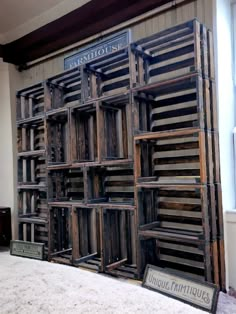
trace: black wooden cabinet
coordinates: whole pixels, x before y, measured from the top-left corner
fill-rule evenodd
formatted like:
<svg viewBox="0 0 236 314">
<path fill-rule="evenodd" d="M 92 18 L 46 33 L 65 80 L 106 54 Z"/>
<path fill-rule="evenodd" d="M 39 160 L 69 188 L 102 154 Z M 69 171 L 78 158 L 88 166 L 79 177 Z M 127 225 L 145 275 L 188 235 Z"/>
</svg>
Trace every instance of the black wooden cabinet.
<svg viewBox="0 0 236 314">
<path fill-rule="evenodd" d="M 0 207 L 0 246 L 6 246 L 10 245 L 11 235 L 11 212 L 10 208 L 4 207 Z"/>
</svg>

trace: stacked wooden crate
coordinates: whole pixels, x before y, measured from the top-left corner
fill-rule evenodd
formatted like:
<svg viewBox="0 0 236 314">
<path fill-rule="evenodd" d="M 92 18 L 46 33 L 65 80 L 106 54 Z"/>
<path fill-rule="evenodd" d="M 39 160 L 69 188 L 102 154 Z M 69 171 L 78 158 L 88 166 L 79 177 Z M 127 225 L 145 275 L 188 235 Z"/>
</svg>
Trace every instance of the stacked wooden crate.
<svg viewBox="0 0 236 314">
<path fill-rule="evenodd" d="M 211 33 L 202 25 L 195 20 L 143 39 L 133 44 L 133 49 L 140 73 L 134 91 L 137 133 L 134 138 L 135 156 L 135 183 L 136 187 L 139 246 L 138 272 L 141 277 L 147 263 L 188 273 L 192 276 L 220 285 L 224 289 L 224 263 L 222 257 L 224 252 L 221 240 L 223 231 L 219 169 L 218 134 L 217 129 L 217 105 L 215 99 L 215 90 L 212 43 Z"/>
<path fill-rule="evenodd" d="M 133 138 L 132 117 L 130 101 L 129 48 L 127 47 L 119 51 L 115 51 L 104 58 L 100 58 L 76 69 L 70 70 L 47 80 L 45 88 L 46 134 L 48 165 L 49 231 L 49 259 L 58 262 L 95 269 L 98 271 L 134 277 L 136 272 L 136 251 L 134 209 L 133 149 Z"/>
<path fill-rule="evenodd" d="M 37 222 L 45 227 L 45 233 L 49 228 L 48 245 L 48 256 L 49 260 L 76 266 L 82 266 L 115 275 L 141 279 L 147 263 L 186 272 L 193 276 L 224 286 L 223 224 L 222 219 L 217 120 L 213 58 L 211 32 L 197 21 L 193 20 L 134 43 L 128 46 L 48 79 L 42 84 L 20 91 L 17 97 L 19 142 L 19 224 L 35 226 Z M 22 239 L 43 242 L 42 234 L 31 227 L 31 238 L 27 236 L 28 228 L 24 227 Z"/>
<path fill-rule="evenodd" d="M 38 242 L 43 242 L 47 246 L 48 239 L 47 216 L 48 212 L 47 201 L 47 176 L 45 154 L 45 141 L 44 118 L 44 91 L 43 84 L 41 83 L 25 89 L 17 93 L 17 125 L 18 169 L 18 192 L 19 234 L 19 239 L 27 241 Z"/>
</svg>

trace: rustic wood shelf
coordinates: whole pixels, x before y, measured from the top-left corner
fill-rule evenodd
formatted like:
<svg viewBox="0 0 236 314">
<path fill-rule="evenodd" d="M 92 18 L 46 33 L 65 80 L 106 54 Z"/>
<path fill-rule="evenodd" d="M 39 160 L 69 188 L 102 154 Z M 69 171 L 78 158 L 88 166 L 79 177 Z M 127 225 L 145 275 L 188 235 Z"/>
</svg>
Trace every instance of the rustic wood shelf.
<svg viewBox="0 0 236 314">
<path fill-rule="evenodd" d="M 141 279 L 147 263 L 188 274 L 192 277 L 214 283 L 224 289 L 225 281 L 223 215 L 220 176 L 219 143 L 213 46 L 212 33 L 195 19 L 134 42 L 118 50 L 61 73 L 20 91 L 16 95 L 17 106 L 18 154 L 18 198 L 20 239 L 44 243 L 50 261 L 78 267 L 83 267 L 117 276 Z"/>
</svg>

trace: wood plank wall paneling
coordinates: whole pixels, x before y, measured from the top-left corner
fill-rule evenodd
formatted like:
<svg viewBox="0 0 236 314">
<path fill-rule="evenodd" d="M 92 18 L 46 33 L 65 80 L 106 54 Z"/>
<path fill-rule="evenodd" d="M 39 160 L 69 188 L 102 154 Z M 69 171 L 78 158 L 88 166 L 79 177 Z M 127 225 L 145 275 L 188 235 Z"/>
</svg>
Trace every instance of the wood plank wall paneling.
<svg viewBox="0 0 236 314">
<path fill-rule="evenodd" d="M 193 2 L 185 4 L 179 7 L 157 15 L 147 20 L 137 23 L 130 27 L 132 35 L 132 40 L 137 40 L 144 37 L 149 36 L 162 30 L 181 23 L 185 21 L 190 20 L 196 17 L 201 22 L 211 29 L 213 28 L 213 0 L 197 0 Z M 23 88 L 36 83 L 56 74 L 63 71 L 63 61 L 65 56 L 75 53 L 79 49 L 74 49 L 69 53 L 67 52 L 36 65 L 27 70 L 22 72 L 22 84 L 21 88 Z"/>
</svg>

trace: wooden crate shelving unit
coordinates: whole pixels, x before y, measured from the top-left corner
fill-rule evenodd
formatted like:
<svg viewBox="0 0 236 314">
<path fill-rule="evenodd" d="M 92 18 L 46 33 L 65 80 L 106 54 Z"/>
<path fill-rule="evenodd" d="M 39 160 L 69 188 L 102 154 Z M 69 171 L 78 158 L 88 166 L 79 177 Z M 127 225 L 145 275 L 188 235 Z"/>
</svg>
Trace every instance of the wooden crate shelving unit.
<svg viewBox="0 0 236 314">
<path fill-rule="evenodd" d="M 19 239 L 28 241 L 45 243 L 45 253 L 47 254 L 48 243 L 47 208 L 47 181 L 46 158 L 45 133 L 44 122 L 44 93 L 43 82 L 22 90 L 17 93 L 17 128 L 18 168 L 18 205 Z"/>
<path fill-rule="evenodd" d="M 47 242 L 49 260 L 79 267 L 84 267 L 118 276 L 141 279 L 147 263 L 187 273 L 194 277 L 213 282 L 225 289 L 223 225 L 220 175 L 219 144 L 212 33 L 195 19 L 134 42 L 121 49 L 49 78 L 44 82 L 17 92 L 19 222 L 21 235 L 26 240 Z"/>
</svg>

